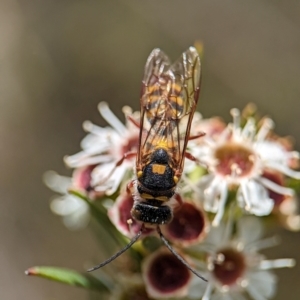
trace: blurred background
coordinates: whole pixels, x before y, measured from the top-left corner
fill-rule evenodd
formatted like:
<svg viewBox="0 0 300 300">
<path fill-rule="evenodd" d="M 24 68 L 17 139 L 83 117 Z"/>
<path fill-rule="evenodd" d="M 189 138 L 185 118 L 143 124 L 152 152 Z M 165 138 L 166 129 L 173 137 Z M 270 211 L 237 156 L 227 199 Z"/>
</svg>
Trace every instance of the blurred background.
<svg viewBox="0 0 300 300">
<path fill-rule="evenodd" d="M 160 47 L 174 60 L 197 39 L 204 43 L 203 77 L 201 94 L 198 108 L 205 117 L 220 115 L 230 121 L 229 110 L 233 107 L 243 108 L 248 102 L 255 102 L 262 113 L 270 115 L 275 121 L 277 134 L 292 135 L 297 140 L 296 149 L 300 150 L 299 102 L 300 92 L 300 2 L 296 0 L 285 1 L 281 0 L 250 1 L 228 0 L 181 1 L 173 0 L 158 1 L 64 0 L 0 0 L 0 11 L 0 192 L 0 291 L 1 299 L 87 299 L 87 294 L 84 290 L 24 276 L 24 270 L 33 265 L 53 265 L 72 268 L 81 271 L 86 261 L 97 258 L 98 248 L 92 234 L 88 229 L 74 233 L 65 228 L 59 217 L 53 215 L 49 208 L 49 198 L 54 194 L 43 185 L 42 176 L 46 170 L 57 170 L 60 174 L 71 175 L 70 170 L 65 169 L 62 159 L 64 155 L 79 152 L 79 142 L 85 135 L 81 125 L 84 120 L 88 119 L 99 125 L 105 125 L 97 110 L 97 103 L 105 100 L 119 117 L 123 118 L 121 107 L 127 104 L 138 110 L 140 85 L 145 61 L 153 48 Z M 293 269 L 277 271 L 279 279 L 278 292 L 275 299 L 299 299 L 300 292 L 299 277 L 300 266 Z M 294 257 L 300 261 L 300 235 L 282 230 L 278 233 L 282 239 L 282 244 L 268 252 L 269 258 Z"/>
</svg>

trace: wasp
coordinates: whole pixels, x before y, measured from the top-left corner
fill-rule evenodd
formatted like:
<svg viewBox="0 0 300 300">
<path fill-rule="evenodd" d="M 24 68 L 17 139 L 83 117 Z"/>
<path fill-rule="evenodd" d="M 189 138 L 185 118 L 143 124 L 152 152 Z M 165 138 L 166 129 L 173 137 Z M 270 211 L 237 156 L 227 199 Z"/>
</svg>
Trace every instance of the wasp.
<svg viewBox="0 0 300 300">
<path fill-rule="evenodd" d="M 143 80 L 140 104 L 141 110 L 139 144 L 136 162 L 136 184 L 135 203 L 131 212 L 133 217 L 137 220 L 146 223 L 162 225 L 172 221 L 172 209 L 168 204 L 174 195 L 183 170 L 192 119 L 195 111 L 200 89 L 201 71 L 200 59 L 195 48 L 190 47 L 174 64 L 170 64 L 169 58 L 159 49 L 153 50 L 147 61 Z"/>
<path fill-rule="evenodd" d="M 200 91 L 201 73 L 201 67 L 199 55 L 194 47 L 189 47 L 173 65 L 161 49 L 153 49 L 146 63 L 142 85 L 140 101 L 140 107 L 141 111 L 139 127 L 140 129 L 138 150 L 136 154 L 136 178 L 130 183 L 129 187 L 134 199 L 134 203 L 131 214 L 134 219 L 142 223 L 141 230 L 126 247 L 104 262 L 88 271 L 102 267 L 113 260 L 124 252 L 134 244 L 147 226 L 155 226 L 162 240 L 173 254 L 180 260 L 194 273 L 200 278 L 205 279 L 187 264 L 184 260 L 171 246 L 162 234 L 159 226 L 169 223 L 173 216 L 173 209 L 171 204 L 174 200 L 181 201 L 179 195 L 176 194 L 176 189 L 184 168 L 184 161 L 186 157 L 193 159 L 191 155 L 186 152 L 188 140 L 196 137 L 190 137 L 190 130 Z"/>
</svg>

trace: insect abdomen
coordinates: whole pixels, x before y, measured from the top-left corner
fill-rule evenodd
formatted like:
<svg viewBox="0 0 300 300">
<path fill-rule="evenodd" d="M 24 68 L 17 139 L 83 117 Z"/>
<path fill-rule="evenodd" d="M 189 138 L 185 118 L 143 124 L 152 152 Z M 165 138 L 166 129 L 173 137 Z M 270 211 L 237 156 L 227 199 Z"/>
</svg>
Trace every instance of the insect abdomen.
<svg viewBox="0 0 300 300">
<path fill-rule="evenodd" d="M 146 202 L 144 202 L 136 203 L 132 209 L 131 212 L 132 215 L 135 219 L 140 221 L 144 223 L 154 224 L 158 224 L 160 225 L 169 223 L 172 219 L 173 218 L 173 214 L 171 209 L 169 206 L 157 205 L 159 206 L 155 205 L 160 201 L 154 200 L 150 200 Z"/>
</svg>

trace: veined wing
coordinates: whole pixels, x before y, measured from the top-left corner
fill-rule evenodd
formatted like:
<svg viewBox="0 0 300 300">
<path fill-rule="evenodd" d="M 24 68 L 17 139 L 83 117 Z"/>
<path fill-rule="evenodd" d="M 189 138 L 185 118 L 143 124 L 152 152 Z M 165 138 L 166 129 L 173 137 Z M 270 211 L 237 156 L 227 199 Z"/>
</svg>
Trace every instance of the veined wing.
<svg viewBox="0 0 300 300">
<path fill-rule="evenodd" d="M 192 118 L 195 111 L 199 93 L 201 72 L 200 60 L 196 48 L 190 47 L 174 64 L 170 65 L 169 59 L 161 50 L 157 49 L 153 50 L 146 63 L 141 96 L 141 116 L 140 147 L 137 158 L 137 167 L 145 164 L 148 160 L 150 155 L 156 148 L 161 147 L 167 149 L 172 158 L 171 162 L 176 169 L 182 170 L 183 166 L 183 159 L 189 135 Z"/>
</svg>

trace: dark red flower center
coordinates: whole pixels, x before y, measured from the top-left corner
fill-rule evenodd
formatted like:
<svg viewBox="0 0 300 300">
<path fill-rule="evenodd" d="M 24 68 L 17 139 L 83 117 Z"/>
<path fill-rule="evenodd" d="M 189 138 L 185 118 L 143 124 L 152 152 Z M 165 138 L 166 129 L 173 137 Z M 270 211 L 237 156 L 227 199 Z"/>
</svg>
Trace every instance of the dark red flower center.
<svg viewBox="0 0 300 300">
<path fill-rule="evenodd" d="M 175 291 L 181 288 L 187 284 L 191 276 L 189 271 L 173 254 L 164 253 L 164 254 L 157 256 L 153 261 L 148 271 L 149 279 L 154 288 L 158 290 L 163 293 L 170 293 Z"/>
<path fill-rule="evenodd" d="M 217 160 L 217 164 L 216 168 L 217 172 L 225 176 L 243 177 L 248 175 L 252 171 L 254 164 L 254 160 L 255 156 L 252 151 L 245 147 L 239 144 L 233 143 L 228 143 L 216 149 L 215 153 L 215 157 Z"/>
<path fill-rule="evenodd" d="M 131 210 L 133 206 L 133 197 L 129 194 L 125 196 L 122 202 L 119 207 L 120 223 L 123 226 L 129 231 L 131 230 L 132 232 L 137 233 L 140 229 L 141 225 L 136 222 L 132 217 L 131 214 Z M 128 223 L 128 220 L 132 220 L 131 224 Z"/>
<path fill-rule="evenodd" d="M 174 214 L 173 220 L 166 227 L 167 232 L 168 230 L 168 235 L 176 239 L 183 240 L 193 240 L 198 238 L 203 231 L 205 226 L 205 219 L 203 213 L 194 205 L 190 203 L 185 202 Z"/>
<path fill-rule="evenodd" d="M 238 279 L 242 277 L 246 268 L 245 258 L 242 253 L 234 249 L 230 248 L 227 248 L 222 250 L 217 253 L 217 257 L 213 265 L 213 274 L 218 281 L 224 285 L 232 285 L 236 283 Z"/>
</svg>

